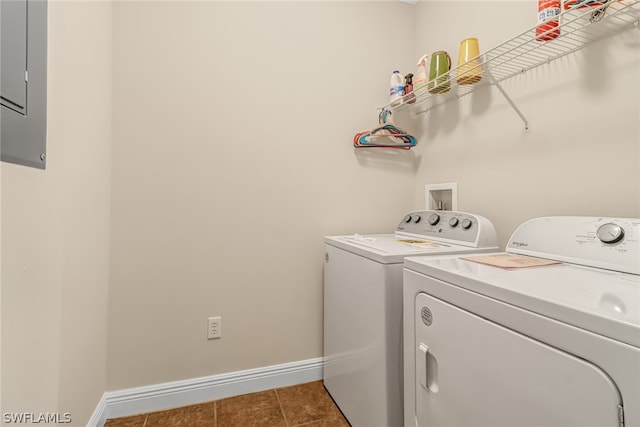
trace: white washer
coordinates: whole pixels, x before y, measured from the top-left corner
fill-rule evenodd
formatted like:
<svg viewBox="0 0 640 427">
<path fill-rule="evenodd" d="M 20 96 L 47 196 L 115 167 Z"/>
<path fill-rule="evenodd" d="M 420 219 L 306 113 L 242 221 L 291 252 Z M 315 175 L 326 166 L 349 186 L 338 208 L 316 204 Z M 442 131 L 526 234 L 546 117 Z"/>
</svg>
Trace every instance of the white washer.
<svg viewBox="0 0 640 427">
<path fill-rule="evenodd" d="M 345 416 L 353 427 L 402 427 L 402 276 L 403 261 L 406 256 L 480 252 L 497 250 L 497 239 L 494 227 L 486 218 L 468 213 L 445 211 L 416 211 L 405 215 L 393 234 L 336 236 L 325 237 L 324 296 L 324 385 Z"/>
<path fill-rule="evenodd" d="M 467 260 L 463 256 L 413 257 L 405 259 L 404 280 L 404 357 L 405 427 L 466 426 L 515 426 L 601 427 L 640 426 L 640 219 L 577 217 L 546 217 L 525 222 L 515 231 L 505 249 L 508 253 L 561 261 L 557 264 L 530 268 L 506 269 Z"/>
</svg>

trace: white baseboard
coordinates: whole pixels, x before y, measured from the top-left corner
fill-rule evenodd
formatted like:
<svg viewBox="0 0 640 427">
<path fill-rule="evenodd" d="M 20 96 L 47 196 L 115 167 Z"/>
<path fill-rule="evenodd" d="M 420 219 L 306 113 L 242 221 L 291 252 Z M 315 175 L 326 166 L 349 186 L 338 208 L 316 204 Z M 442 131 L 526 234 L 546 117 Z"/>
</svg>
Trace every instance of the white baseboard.
<svg viewBox="0 0 640 427">
<path fill-rule="evenodd" d="M 101 427 L 105 424 L 106 420 L 106 396 L 105 398 L 106 393 L 104 393 L 87 424 L 87 427 Z"/>
<path fill-rule="evenodd" d="M 88 427 L 102 427 L 107 419 L 127 416 L 149 412 L 157 411 L 249 393 L 314 381 L 322 379 L 323 359 L 317 358 L 241 371 L 141 387 L 105 392 L 88 424 Z"/>
</svg>

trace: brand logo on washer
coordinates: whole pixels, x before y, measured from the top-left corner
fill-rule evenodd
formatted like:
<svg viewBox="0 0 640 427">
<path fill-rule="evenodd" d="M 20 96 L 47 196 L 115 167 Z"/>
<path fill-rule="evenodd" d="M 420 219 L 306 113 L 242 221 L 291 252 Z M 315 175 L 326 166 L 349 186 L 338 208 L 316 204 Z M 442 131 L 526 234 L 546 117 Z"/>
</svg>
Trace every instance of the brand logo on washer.
<svg viewBox="0 0 640 427">
<path fill-rule="evenodd" d="M 423 307 L 421 310 L 421 317 L 423 322 L 426 326 L 430 326 L 432 324 L 433 318 L 431 310 L 427 307 Z"/>
<path fill-rule="evenodd" d="M 512 246 L 519 247 L 527 247 L 528 245 L 528 243 L 524 242 L 520 242 L 514 241 L 513 243 L 512 241 Z"/>
</svg>

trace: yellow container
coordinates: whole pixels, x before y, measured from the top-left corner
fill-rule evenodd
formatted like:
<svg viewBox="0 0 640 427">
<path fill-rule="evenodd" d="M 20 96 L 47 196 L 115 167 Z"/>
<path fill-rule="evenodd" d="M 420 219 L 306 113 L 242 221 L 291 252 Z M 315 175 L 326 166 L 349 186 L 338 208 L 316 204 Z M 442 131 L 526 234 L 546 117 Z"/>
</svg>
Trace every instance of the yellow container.
<svg viewBox="0 0 640 427">
<path fill-rule="evenodd" d="M 473 84 L 479 82 L 482 77 L 482 70 L 479 59 L 479 44 L 477 38 L 468 38 L 461 41 L 458 60 L 457 79 L 458 84 Z"/>
</svg>

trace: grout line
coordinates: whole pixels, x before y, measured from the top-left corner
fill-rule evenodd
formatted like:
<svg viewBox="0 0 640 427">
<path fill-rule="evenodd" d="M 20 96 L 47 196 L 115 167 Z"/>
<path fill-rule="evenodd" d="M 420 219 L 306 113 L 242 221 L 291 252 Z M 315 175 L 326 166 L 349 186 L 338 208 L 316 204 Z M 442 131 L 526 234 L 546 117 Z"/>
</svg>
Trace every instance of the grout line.
<svg viewBox="0 0 640 427">
<path fill-rule="evenodd" d="M 275 393 L 280 407 L 281 413 L 285 422 L 286 426 L 286 427 L 290 427 L 290 425 L 285 413 L 284 410 L 280 397 L 277 391 L 277 389 L 274 389 L 274 393 Z"/>
<path fill-rule="evenodd" d="M 314 420 L 293 426 L 291 427 L 302 427 L 310 425 L 314 423 L 317 423 L 321 421 L 329 420 L 331 418 L 329 417 L 325 417 L 325 418 Z"/>
</svg>

